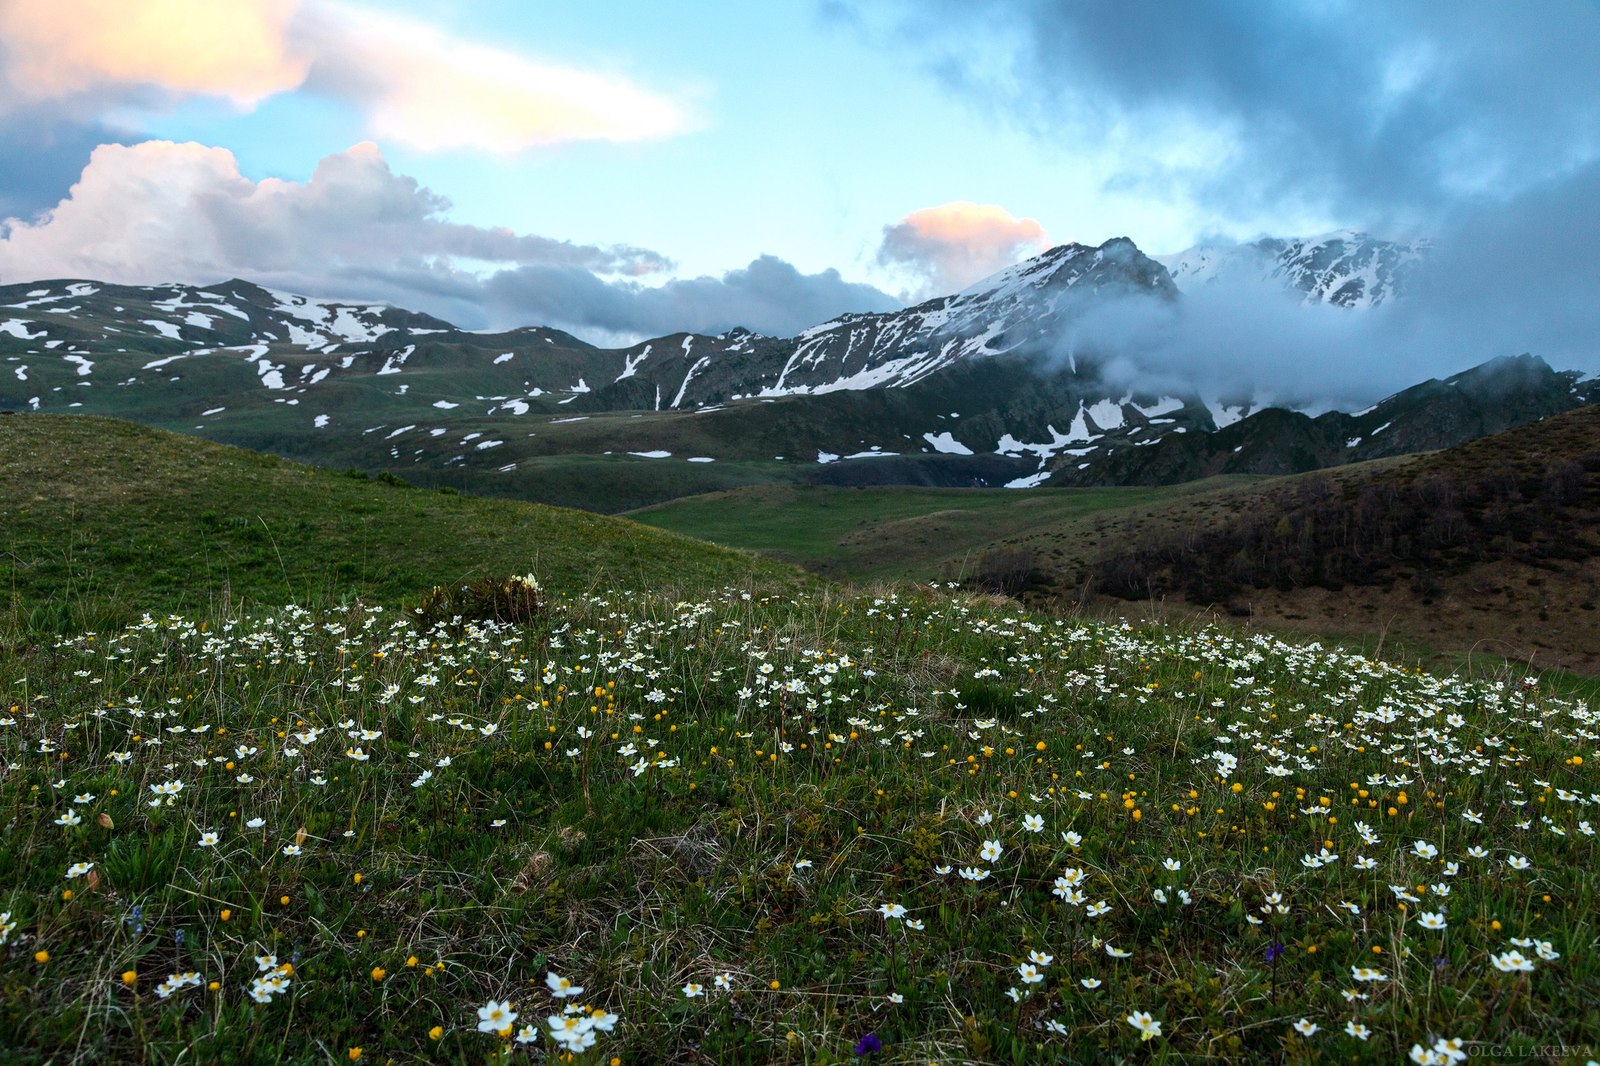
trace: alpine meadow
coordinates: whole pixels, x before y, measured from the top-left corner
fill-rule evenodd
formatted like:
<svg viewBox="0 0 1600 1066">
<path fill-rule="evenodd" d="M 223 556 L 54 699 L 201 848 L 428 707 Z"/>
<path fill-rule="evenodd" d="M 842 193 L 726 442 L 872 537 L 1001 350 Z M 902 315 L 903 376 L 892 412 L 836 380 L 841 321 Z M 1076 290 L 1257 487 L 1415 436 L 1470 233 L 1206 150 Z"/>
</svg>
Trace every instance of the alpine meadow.
<svg viewBox="0 0 1600 1066">
<path fill-rule="evenodd" d="M 392 0 L 4 0 L 0 36 L 0 1066 L 435 1064 L 1464 1064 L 1474 1060 L 1600 1065 L 1600 281 L 1600 10 L 1586 0 L 1532 6 L 1145 0 L 777 0 L 770 4 L 456 5 Z"/>
</svg>

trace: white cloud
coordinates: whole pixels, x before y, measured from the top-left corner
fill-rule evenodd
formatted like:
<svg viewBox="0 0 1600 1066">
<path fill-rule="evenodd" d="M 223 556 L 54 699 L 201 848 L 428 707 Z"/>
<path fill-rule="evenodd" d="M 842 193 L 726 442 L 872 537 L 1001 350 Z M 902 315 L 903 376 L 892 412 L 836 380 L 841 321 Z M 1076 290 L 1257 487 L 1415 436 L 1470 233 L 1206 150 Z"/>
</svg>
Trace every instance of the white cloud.
<svg viewBox="0 0 1600 1066">
<path fill-rule="evenodd" d="M 306 183 L 243 177 L 231 151 L 197 144 L 150 141 L 131 146 L 98 146 L 67 198 L 38 220 L 0 222 L 0 281 L 75 276 L 128 284 L 209 281 L 236 275 L 323 292 L 330 287 L 349 288 L 351 278 L 410 275 L 438 280 L 455 275 L 457 258 L 517 265 L 551 265 L 607 273 L 636 274 L 665 269 L 664 258 L 640 249 L 581 246 L 499 229 L 461 225 L 443 217 L 449 203 L 408 177 L 393 173 L 376 146 L 367 142 L 323 159 Z"/>
</svg>

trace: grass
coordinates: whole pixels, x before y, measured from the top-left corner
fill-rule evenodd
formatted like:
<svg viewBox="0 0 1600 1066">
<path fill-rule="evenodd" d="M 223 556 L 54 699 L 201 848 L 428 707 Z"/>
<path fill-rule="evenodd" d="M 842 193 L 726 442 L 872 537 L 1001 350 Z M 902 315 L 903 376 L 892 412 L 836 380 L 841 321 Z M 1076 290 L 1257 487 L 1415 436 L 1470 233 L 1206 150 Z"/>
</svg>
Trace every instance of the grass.
<svg viewBox="0 0 1600 1066">
<path fill-rule="evenodd" d="M 923 580 L 971 572 L 986 553 L 1031 534 L 1063 541 L 1083 539 L 1091 528 L 1175 501 L 1203 497 L 1258 480 L 1240 477 L 1211 479 L 1177 486 L 1053 490 L 955 489 L 898 487 L 764 486 L 680 499 L 628 513 L 640 522 L 720 544 L 752 550 L 820 573 L 860 581 L 884 578 Z"/>
<path fill-rule="evenodd" d="M 580 1062 L 844 1062 L 870 1033 L 883 1061 L 1394 1061 L 1449 1040 L 1502 1056 L 1596 1043 L 1595 711 L 1533 677 L 1440 678 L 1320 649 L 1210 630 L 1086 623 L 1028 615 L 1003 602 L 950 593 L 776 596 L 734 590 L 693 601 L 549 587 L 548 614 L 531 626 L 419 631 L 391 610 L 277 611 L 269 618 L 162 619 L 0 657 L 9 766 L 0 783 L 0 814 L 11 828 L 0 862 L 6 946 L 0 1031 L 13 1061 L 477 1062 L 551 1055 L 546 1019 L 577 1003 L 596 1043 Z M 558 1000 L 549 973 L 584 989 Z"/>
<path fill-rule="evenodd" d="M 314 603 L 354 596 L 394 603 L 441 583 L 536 570 L 568 588 L 679 586 L 695 590 L 751 575 L 779 582 L 795 578 L 780 566 L 631 523 L 582 512 L 417 489 L 360 474 L 349 476 L 118 421 L 90 417 L 15 415 L 0 419 L 0 608 L 12 631 L 41 632 L 120 627 L 146 611 L 208 611 L 230 604 Z"/>
</svg>

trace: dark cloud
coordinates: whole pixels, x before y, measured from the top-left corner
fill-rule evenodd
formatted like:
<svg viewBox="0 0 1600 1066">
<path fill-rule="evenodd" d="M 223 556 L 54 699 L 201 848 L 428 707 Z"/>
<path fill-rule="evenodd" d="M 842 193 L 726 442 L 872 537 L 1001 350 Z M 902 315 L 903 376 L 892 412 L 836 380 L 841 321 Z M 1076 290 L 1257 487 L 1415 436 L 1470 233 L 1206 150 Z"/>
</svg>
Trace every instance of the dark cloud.
<svg viewBox="0 0 1600 1066">
<path fill-rule="evenodd" d="M 834 268 L 807 275 L 782 259 L 765 254 L 746 266 L 715 277 L 672 280 L 655 287 L 627 281 L 606 281 L 584 271 L 545 266 L 526 266 L 497 273 L 485 285 L 489 318 L 501 325 L 547 322 L 592 339 L 618 341 L 682 331 L 713 333 L 740 326 L 771 335 L 788 336 L 847 311 L 881 311 L 900 306 L 896 300 L 872 286 L 845 281 Z"/>
<path fill-rule="evenodd" d="M 856 5 L 858 22 L 888 10 L 894 35 L 930 59 L 930 67 L 958 88 L 1056 140 L 1068 136 L 1119 150 L 1108 184 L 1193 195 L 1205 206 L 1236 217 L 1254 217 L 1264 204 L 1302 204 L 1337 215 L 1359 215 L 1362 225 L 1434 220 L 1440 211 L 1466 199 L 1496 200 L 1578 169 L 1600 155 L 1600 7 L 1588 0 L 1552 0 L 1524 5 L 1478 0 L 1449 3 L 1259 2 L 1244 0 L 1172 3 L 1161 0 L 1002 0 L 975 6 L 960 0 L 929 0 L 914 5 L 863 1 Z M 1210 150 L 1201 160 L 1163 149 L 1187 136 Z"/>
<path fill-rule="evenodd" d="M 1532 188 L 1508 203 L 1464 205 L 1451 213 L 1433 237 L 1431 251 L 1411 275 L 1404 295 L 1367 310 L 1304 304 L 1271 278 L 1249 277 L 1189 286 L 1176 304 L 1147 298 L 1087 302 L 1071 308 L 1058 356 L 1100 357 L 1113 381 L 1145 391 L 1197 389 L 1213 397 L 1239 395 L 1318 408 L 1356 409 L 1426 378 L 1447 376 L 1496 357 L 1531 352 L 1557 368 L 1600 373 L 1600 305 L 1593 259 L 1600 242 L 1600 163 Z"/>
</svg>

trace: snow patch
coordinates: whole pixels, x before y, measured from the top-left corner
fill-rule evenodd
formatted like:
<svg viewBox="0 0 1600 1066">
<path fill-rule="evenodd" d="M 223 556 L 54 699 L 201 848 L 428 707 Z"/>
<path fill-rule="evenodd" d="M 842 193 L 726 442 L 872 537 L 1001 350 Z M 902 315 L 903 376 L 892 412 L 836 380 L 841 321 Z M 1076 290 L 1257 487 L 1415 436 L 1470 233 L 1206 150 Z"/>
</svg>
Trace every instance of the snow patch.
<svg viewBox="0 0 1600 1066">
<path fill-rule="evenodd" d="M 947 430 L 938 434 L 924 433 L 923 438 L 933 447 L 935 451 L 944 454 L 973 455 L 972 450 L 955 439 Z"/>
</svg>

